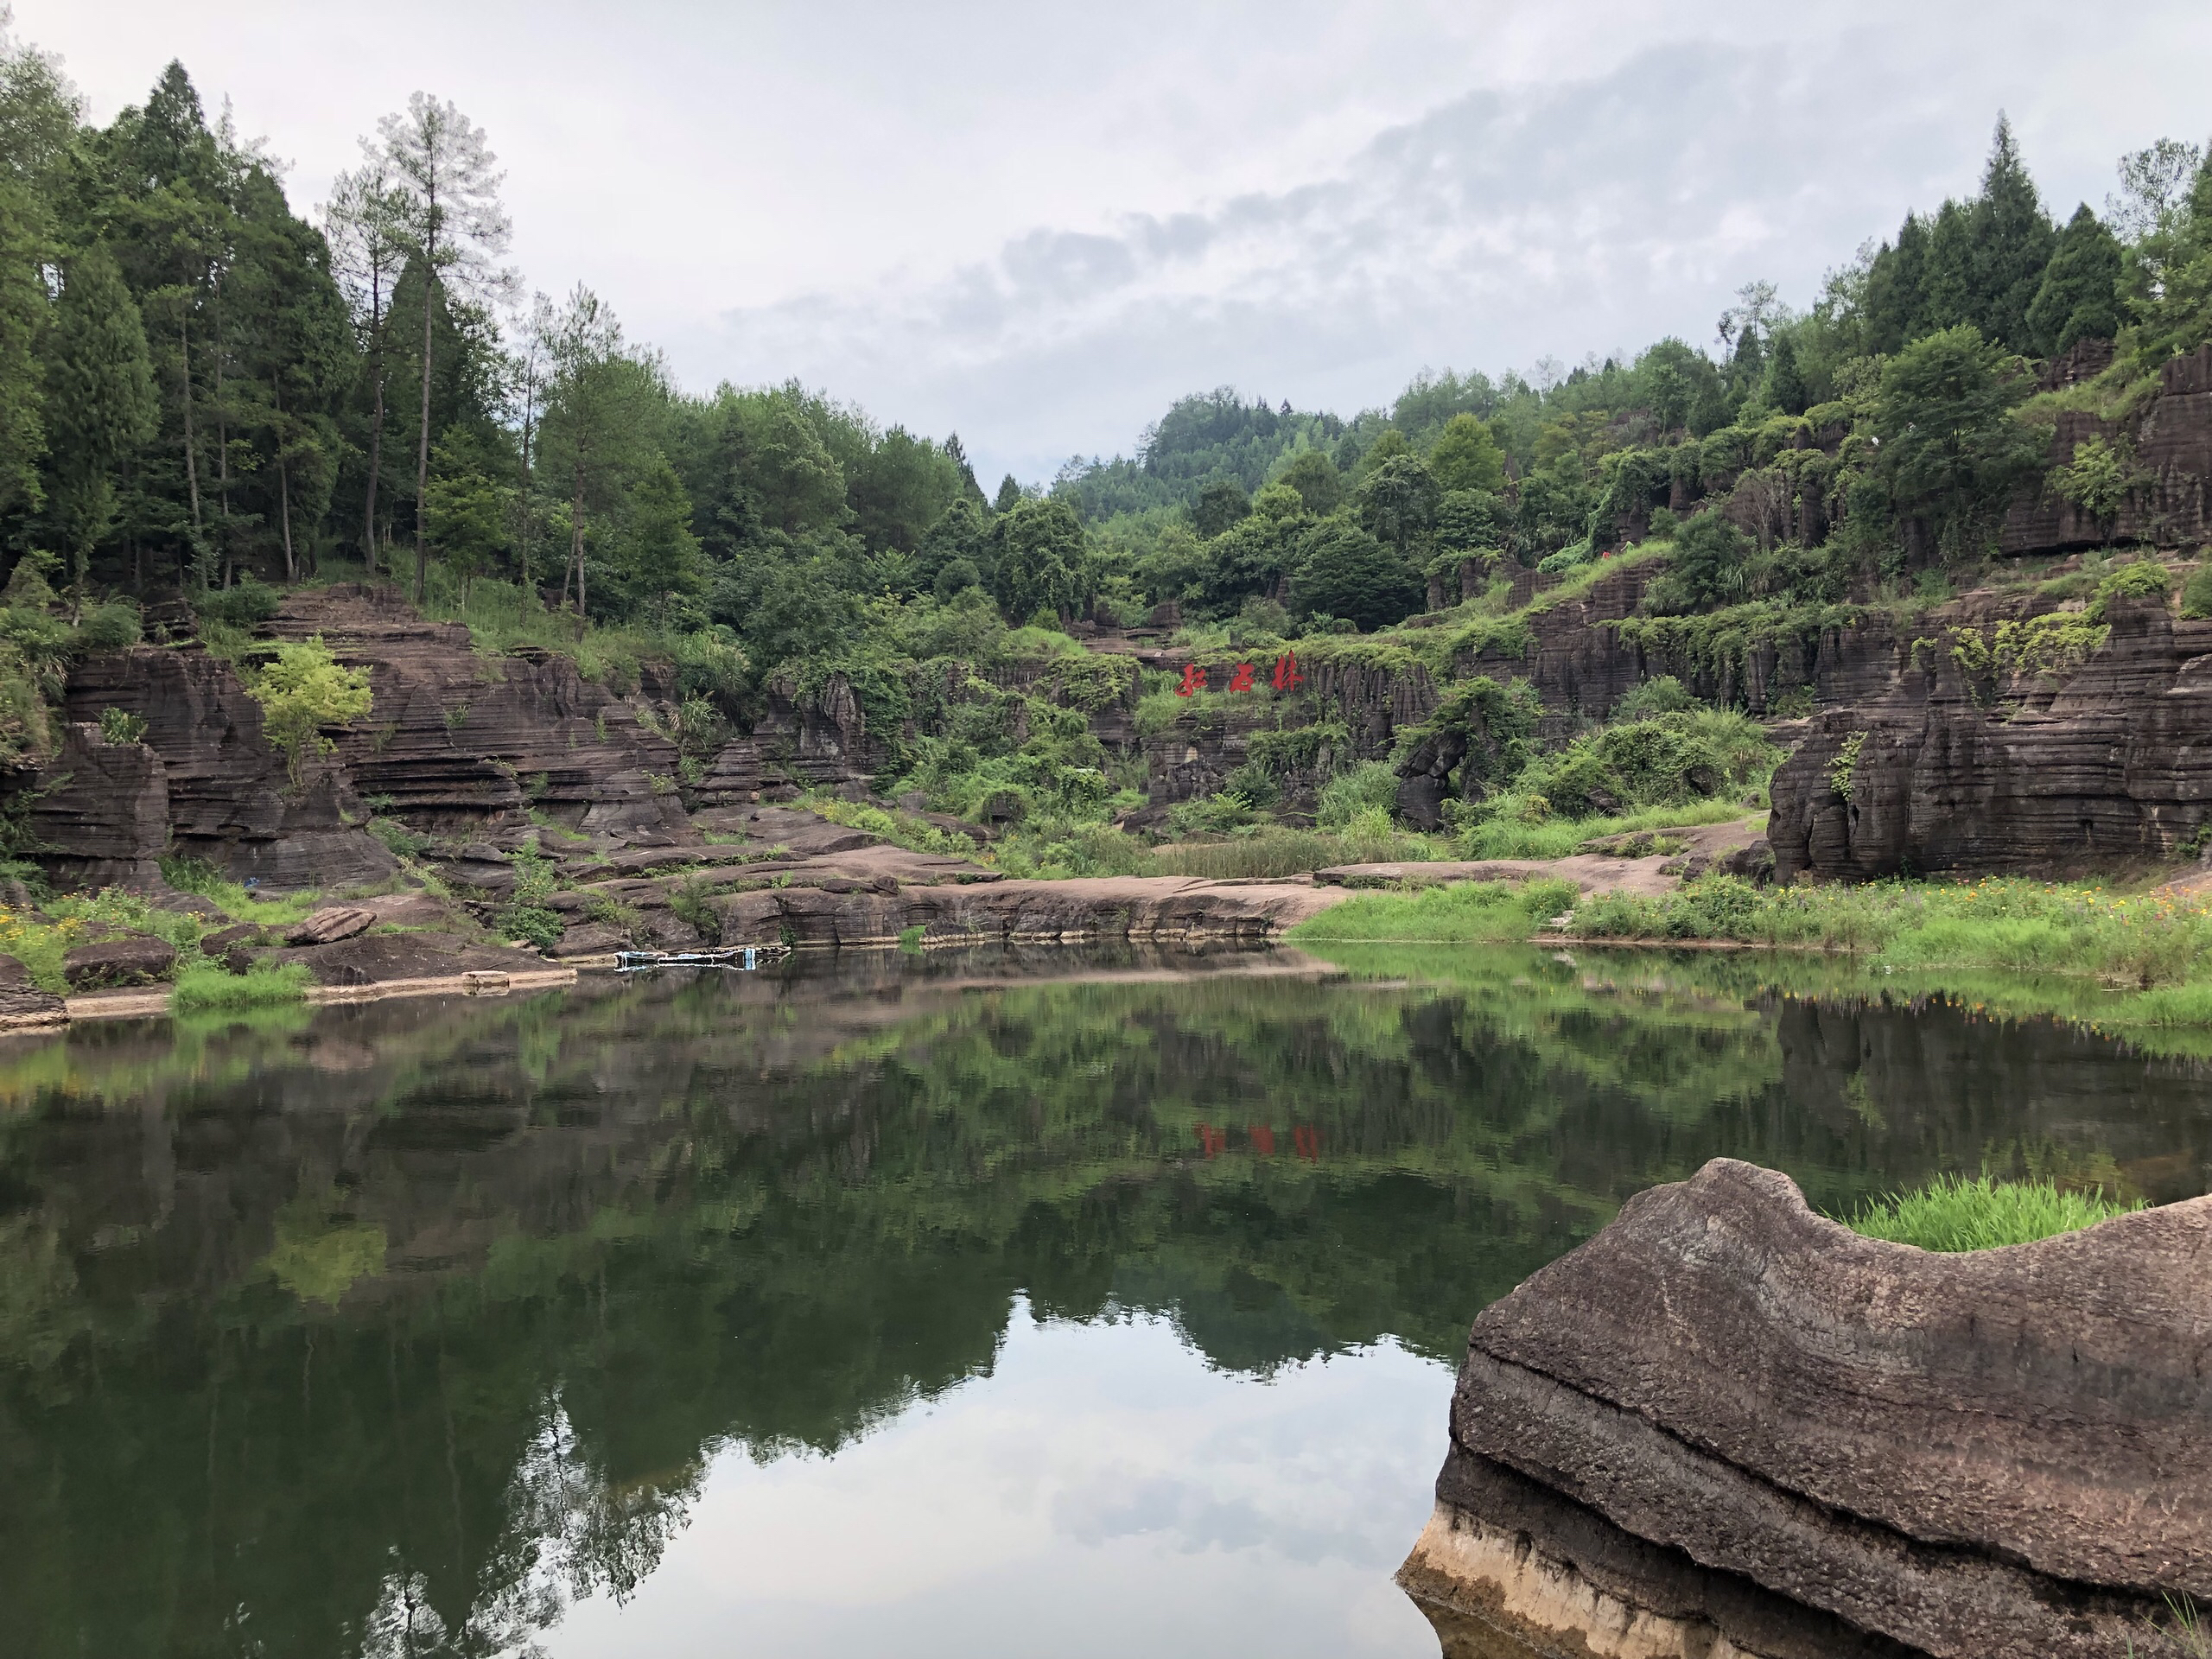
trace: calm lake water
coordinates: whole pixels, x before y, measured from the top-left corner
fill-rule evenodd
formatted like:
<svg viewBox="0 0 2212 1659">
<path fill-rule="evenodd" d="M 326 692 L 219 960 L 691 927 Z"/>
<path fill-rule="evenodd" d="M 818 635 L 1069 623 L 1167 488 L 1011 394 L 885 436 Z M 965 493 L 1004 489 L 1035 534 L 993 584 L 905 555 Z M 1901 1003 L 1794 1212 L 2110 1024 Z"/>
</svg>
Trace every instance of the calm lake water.
<svg viewBox="0 0 2212 1659">
<path fill-rule="evenodd" d="M 2212 1066 L 2133 1052 L 2082 1030 L 1867 997 L 1782 995 L 1745 959 L 1671 963 L 1492 950 L 1347 959 L 1351 978 L 1283 957 L 877 957 L 747 976 L 590 982 L 568 994 L 291 1012 L 249 1026 L 108 1026 L 0 1046 L 0 1646 L 7 1655 L 1435 1655 L 1437 1640 L 1389 1578 L 1427 1516 L 1456 1353 L 1478 1309 L 1605 1223 L 1625 1196 L 1725 1154 L 1785 1168 L 1831 1211 L 1944 1169 L 2031 1170 L 2165 1200 L 2203 1191 L 2212 1145 Z"/>
</svg>

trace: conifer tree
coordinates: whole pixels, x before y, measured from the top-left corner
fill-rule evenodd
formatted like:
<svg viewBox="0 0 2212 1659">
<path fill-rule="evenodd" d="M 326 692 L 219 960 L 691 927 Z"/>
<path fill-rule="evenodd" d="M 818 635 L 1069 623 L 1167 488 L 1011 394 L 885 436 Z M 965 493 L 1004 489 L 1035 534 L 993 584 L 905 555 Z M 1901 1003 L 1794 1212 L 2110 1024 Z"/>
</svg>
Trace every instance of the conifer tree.
<svg viewBox="0 0 2212 1659">
<path fill-rule="evenodd" d="M 2120 321 L 2119 291 L 2123 260 L 2119 242 L 2085 203 L 2081 205 L 2060 237 L 2027 314 L 2027 324 L 2039 353 L 2054 358 L 2083 338 L 2109 339 L 2117 334 Z"/>
<path fill-rule="evenodd" d="M 12 179 L 0 179 L 0 516 L 35 509 L 43 501 L 38 466 L 46 451 L 41 380 L 35 347 L 45 318 L 47 298 L 40 272 L 46 250 L 36 200 L 28 187 Z"/>
<path fill-rule="evenodd" d="M 1980 193 L 1970 213 L 1969 313 L 1961 320 L 1975 321 L 1986 337 L 2022 353 L 2036 350 L 2035 336 L 2027 317 L 2058 236 L 2020 156 L 2008 119 L 1999 113 Z"/>
<path fill-rule="evenodd" d="M 1864 330 L 1863 348 L 1869 355 L 1890 355 L 1921 332 L 1927 308 L 1925 289 L 1929 235 L 1928 222 L 1916 213 L 1909 213 L 1900 228 L 1894 245 L 1883 245 L 1869 268 L 1863 305 Z"/>
<path fill-rule="evenodd" d="M 1764 389 L 1766 404 L 1779 412 L 1794 416 L 1804 414 L 1808 402 L 1808 388 L 1799 361 L 1795 337 L 1785 330 L 1777 335 L 1769 359 Z"/>
<path fill-rule="evenodd" d="M 154 435 L 156 409 L 148 348 L 140 315 L 112 257 L 96 246 L 70 257 L 46 349 L 45 416 L 54 448 L 54 503 L 71 552 L 73 585 L 81 604 L 92 550 L 114 522 L 118 468 L 137 448 Z"/>
</svg>

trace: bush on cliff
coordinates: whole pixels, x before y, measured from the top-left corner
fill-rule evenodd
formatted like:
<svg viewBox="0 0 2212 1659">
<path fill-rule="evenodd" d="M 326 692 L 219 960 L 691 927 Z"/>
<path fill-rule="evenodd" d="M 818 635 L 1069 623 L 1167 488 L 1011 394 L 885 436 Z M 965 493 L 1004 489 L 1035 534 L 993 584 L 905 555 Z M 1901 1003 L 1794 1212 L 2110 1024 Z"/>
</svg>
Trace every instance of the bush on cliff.
<svg viewBox="0 0 2212 1659">
<path fill-rule="evenodd" d="M 1532 762 L 1516 781 L 1516 789 L 1542 794 L 1555 811 L 1577 818 L 1640 807 L 1681 805 L 1763 787 L 1783 756 L 1755 721 L 1734 711 L 1696 709 L 1624 722 L 1573 740 L 1565 749 Z"/>
<path fill-rule="evenodd" d="M 1966 1252 L 2024 1243 L 2086 1228 L 2145 1207 L 2141 1201 L 2120 1202 L 2106 1198 L 2101 1188 L 2088 1192 L 2062 1191 L 2052 1181 L 1993 1181 L 1986 1173 L 1975 1178 L 1945 1176 L 1917 1192 L 1890 1195 L 1844 1218 L 1850 1228 L 1863 1236 L 1939 1252 Z"/>
<path fill-rule="evenodd" d="M 2183 588 L 2181 597 L 2181 615 L 2190 620 L 2204 620 L 2212 617 L 2212 559 L 2209 559 L 2189 575 Z"/>
<path fill-rule="evenodd" d="M 266 734 L 285 754 L 292 783 L 301 785 L 307 757 L 333 753 L 336 744 L 321 734 L 325 726 L 342 726 L 368 713 L 372 703 L 369 670 L 341 667 L 318 635 L 307 641 L 280 645 L 274 658 L 248 683 L 248 694 L 262 705 Z"/>
</svg>

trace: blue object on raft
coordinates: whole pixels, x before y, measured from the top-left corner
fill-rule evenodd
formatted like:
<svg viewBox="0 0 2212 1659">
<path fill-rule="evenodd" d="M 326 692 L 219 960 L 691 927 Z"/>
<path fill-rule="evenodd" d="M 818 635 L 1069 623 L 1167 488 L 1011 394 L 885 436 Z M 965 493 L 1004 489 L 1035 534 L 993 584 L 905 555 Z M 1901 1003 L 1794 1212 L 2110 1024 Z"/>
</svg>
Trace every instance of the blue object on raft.
<svg viewBox="0 0 2212 1659">
<path fill-rule="evenodd" d="M 616 953 L 616 971 L 629 973 L 660 968 L 714 968 L 750 972 L 757 970 L 763 961 L 784 955 L 787 947 L 748 945 L 708 951 L 664 952 L 628 950 Z"/>
</svg>

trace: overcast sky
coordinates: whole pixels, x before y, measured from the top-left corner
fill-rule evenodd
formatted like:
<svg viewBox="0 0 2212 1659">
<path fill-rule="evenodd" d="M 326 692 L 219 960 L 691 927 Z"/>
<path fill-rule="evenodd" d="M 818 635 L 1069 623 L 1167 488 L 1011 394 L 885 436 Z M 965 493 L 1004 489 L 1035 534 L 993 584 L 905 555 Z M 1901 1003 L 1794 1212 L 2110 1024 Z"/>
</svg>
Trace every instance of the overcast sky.
<svg viewBox="0 0 2212 1659">
<path fill-rule="evenodd" d="M 310 213 L 378 118 L 419 86 L 454 101 L 487 130 L 506 170 L 518 265 L 537 289 L 589 283 L 693 389 L 798 378 L 923 434 L 960 432 L 982 476 L 1047 477 L 1069 454 L 1122 452 L 1176 395 L 1219 385 L 1344 413 L 1388 401 L 1421 367 L 1500 370 L 1637 348 L 1669 332 L 1704 345 L 1737 286 L 1765 278 L 1801 307 L 1866 238 L 1974 185 L 2001 106 L 2055 212 L 2102 200 L 2122 150 L 2212 130 L 2212 4 L 1865 3 L 1832 8 L 1590 3 L 1196 4 L 687 4 L 663 0 L 310 6 L 237 0 L 16 0 L 17 35 L 60 54 L 99 121 L 142 98 L 169 57 L 182 59 L 213 112 L 229 97 L 239 127 L 286 161 L 294 207 Z"/>
</svg>

